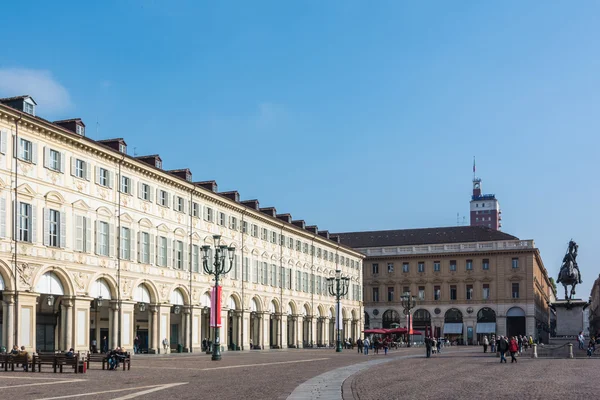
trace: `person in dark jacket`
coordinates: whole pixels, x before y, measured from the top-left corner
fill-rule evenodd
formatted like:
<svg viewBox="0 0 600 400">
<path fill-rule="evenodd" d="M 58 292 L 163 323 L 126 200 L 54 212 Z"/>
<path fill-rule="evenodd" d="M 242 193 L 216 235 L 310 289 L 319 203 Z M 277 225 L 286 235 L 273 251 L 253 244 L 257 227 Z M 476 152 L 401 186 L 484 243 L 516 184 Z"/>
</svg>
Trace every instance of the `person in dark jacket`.
<svg viewBox="0 0 600 400">
<path fill-rule="evenodd" d="M 431 357 L 432 341 L 430 338 L 426 337 L 425 339 L 426 351 L 426 357 L 429 358 Z"/>
<path fill-rule="evenodd" d="M 498 341 L 498 345 L 497 347 L 500 354 L 501 359 L 500 362 L 503 363 L 501 362 L 507 363 L 506 359 L 505 354 L 508 350 L 508 343 L 505 337 L 501 336 Z"/>
<path fill-rule="evenodd" d="M 363 348 L 363 344 L 362 339 L 358 338 L 356 343 L 357 345 L 359 355 L 361 352 L 362 354 Z"/>
</svg>

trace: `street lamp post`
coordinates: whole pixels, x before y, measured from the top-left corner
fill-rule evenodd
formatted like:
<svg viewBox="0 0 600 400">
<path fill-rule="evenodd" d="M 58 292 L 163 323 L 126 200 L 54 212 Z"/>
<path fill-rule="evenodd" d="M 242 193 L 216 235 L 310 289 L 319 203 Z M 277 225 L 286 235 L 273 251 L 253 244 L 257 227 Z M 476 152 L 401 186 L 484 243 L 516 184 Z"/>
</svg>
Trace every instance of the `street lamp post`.
<svg viewBox="0 0 600 400">
<path fill-rule="evenodd" d="M 417 301 L 416 297 L 411 296 L 410 291 L 404 293 L 400 298 L 402 306 L 404 310 L 404 315 L 408 318 L 407 328 L 408 342 L 407 347 L 411 347 L 410 321 L 412 309 L 414 309 Z"/>
<path fill-rule="evenodd" d="M 231 270 L 233 263 L 235 248 L 220 244 L 221 235 L 215 235 L 213 236 L 215 248 L 214 260 L 210 260 L 209 250 L 212 248 L 208 245 L 202 246 L 203 256 L 203 266 L 204 270 L 207 274 L 215 276 L 214 307 L 213 313 L 214 311 L 214 339 L 212 356 L 211 360 L 216 361 L 221 360 L 219 328 L 218 315 L 218 309 L 220 306 L 220 302 L 218 297 L 219 291 L 219 276 L 226 274 Z M 229 265 L 227 265 L 227 256 L 229 259 Z"/>
<path fill-rule="evenodd" d="M 340 307 L 340 299 L 348 293 L 349 277 L 342 277 L 341 270 L 336 270 L 335 277 L 327 278 L 328 284 L 328 288 L 329 294 L 336 297 L 337 306 L 336 319 L 337 329 L 336 352 L 342 352 L 342 344 L 340 336 L 340 314 L 341 316 Z"/>
</svg>

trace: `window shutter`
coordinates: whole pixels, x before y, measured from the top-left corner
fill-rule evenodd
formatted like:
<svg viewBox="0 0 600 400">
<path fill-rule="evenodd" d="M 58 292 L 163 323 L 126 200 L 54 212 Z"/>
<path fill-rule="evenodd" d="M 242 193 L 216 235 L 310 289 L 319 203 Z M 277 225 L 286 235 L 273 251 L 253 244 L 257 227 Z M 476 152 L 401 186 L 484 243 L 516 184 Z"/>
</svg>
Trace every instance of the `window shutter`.
<svg viewBox="0 0 600 400">
<path fill-rule="evenodd" d="M 37 218 L 36 214 L 37 210 L 35 205 L 31 205 L 31 242 L 36 244 L 37 240 Z"/>
<path fill-rule="evenodd" d="M 109 256 L 112 257 L 115 255 L 115 240 L 116 242 L 115 228 L 114 224 L 109 224 L 108 240 L 109 244 Z"/>
<path fill-rule="evenodd" d="M 87 217 L 83 217 L 85 232 L 85 248 L 84 250 L 88 253 L 92 251 L 92 239 L 91 218 Z"/>
<path fill-rule="evenodd" d="M 155 236 L 151 234 L 149 234 L 149 263 L 152 264 L 156 264 L 154 258 L 154 242 Z"/>
<path fill-rule="evenodd" d="M 205 205 L 203 208 L 203 218 L 204 220 L 208 220 L 208 209 Z"/>
<path fill-rule="evenodd" d="M 0 197 L 0 237 L 4 238 L 5 236 L 6 238 L 6 198 L 2 197 L 1 199 Z M 6 135 L 6 132 L 3 132 L 3 135 Z"/>
<path fill-rule="evenodd" d="M 171 244 L 171 241 L 167 239 L 167 247 L 166 251 L 167 267 L 171 267 L 173 264 L 172 262 L 174 253 L 173 252 Z"/>
<path fill-rule="evenodd" d="M 85 179 L 88 181 L 90 181 L 91 177 L 90 178 L 91 172 L 91 167 L 89 162 L 85 162 L 83 163 Z"/>
<path fill-rule="evenodd" d="M 73 223 L 73 249 L 76 251 L 83 251 L 83 232 L 84 234 L 83 227 L 83 217 L 76 214 Z"/>
<path fill-rule="evenodd" d="M 142 182 L 138 182 L 138 198 L 142 199 Z"/>
<path fill-rule="evenodd" d="M 59 152 L 60 162 L 60 172 L 63 173 L 65 172 L 65 154 L 61 152 L 60 154 Z"/>
<path fill-rule="evenodd" d="M 154 197 L 154 193 L 151 186 L 148 186 L 149 201 L 152 202 L 153 202 Z"/>
<path fill-rule="evenodd" d="M 95 183 L 98 184 L 100 183 L 100 167 L 96 166 L 95 167 L 95 171 L 96 179 Z"/>
<path fill-rule="evenodd" d="M 188 267 L 190 267 L 188 264 L 188 255 L 189 251 L 187 246 L 186 248 L 186 244 L 185 242 L 181 242 L 183 243 L 182 256 L 183 263 L 182 264 L 182 270 L 192 270 Z"/>
<path fill-rule="evenodd" d="M 130 179 L 130 183 L 128 189 L 128 194 L 133 196 L 134 194 L 134 181 L 131 177 Z"/>
<path fill-rule="evenodd" d="M 37 145 L 36 143 L 32 143 L 32 154 L 31 161 L 33 164 L 37 164 Z"/>
<path fill-rule="evenodd" d="M 43 210 L 43 245 L 48 247 L 49 243 L 49 211 L 46 207 Z"/>
<path fill-rule="evenodd" d="M 137 250 L 138 248 L 137 256 L 137 260 L 140 264 L 141 263 L 144 261 L 142 257 L 142 250 L 141 239 L 142 233 L 143 232 L 139 231 L 137 233 Z"/>
<path fill-rule="evenodd" d="M 66 213 L 64 212 L 60 212 L 60 239 L 59 246 L 62 248 L 66 248 Z"/>
<path fill-rule="evenodd" d="M 45 168 L 49 168 L 50 164 L 50 148 L 46 146 L 44 146 L 44 152 L 43 165 Z"/>
<path fill-rule="evenodd" d="M 75 157 L 71 157 L 71 170 L 70 172 L 72 176 L 75 176 L 76 172 L 76 159 Z"/>
<path fill-rule="evenodd" d="M 136 260 L 135 253 L 136 255 L 136 247 L 137 241 L 135 240 L 136 236 L 133 229 L 130 229 L 129 242 L 129 260 L 134 261 Z"/>
<path fill-rule="evenodd" d="M 94 221 L 95 227 L 95 253 L 98 254 L 99 254 L 99 240 L 100 236 L 99 231 L 99 225 L 98 221 Z"/>
<path fill-rule="evenodd" d="M 19 148 L 17 140 L 15 135 L 13 133 L 12 137 L 13 147 L 13 158 L 19 158 Z"/>
<path fill-rule="evenodd" d="M 1 131 L 0 134 L 0 153 L 5 154 L 7 153 L 7 136 L 8 136 L 6 131 Z"/>
<path fill-rule="evenodd" d="M 113 173 L 109 171 L 107 171 L 108 179 L 108 187 L 112 189 L 113 187 Z"/>
<path fill-rule="evenodd" d="M 156 198 L 157 204 L 160 204 L 160 190 L 158 187 L 156 190 Z"/>
<path fill-rule="evenodd" d="M 169 193 L 167 191 L 166 196 L 166 206 L 167 208 L 171 208 L 171 197 Z"/>
</svg>

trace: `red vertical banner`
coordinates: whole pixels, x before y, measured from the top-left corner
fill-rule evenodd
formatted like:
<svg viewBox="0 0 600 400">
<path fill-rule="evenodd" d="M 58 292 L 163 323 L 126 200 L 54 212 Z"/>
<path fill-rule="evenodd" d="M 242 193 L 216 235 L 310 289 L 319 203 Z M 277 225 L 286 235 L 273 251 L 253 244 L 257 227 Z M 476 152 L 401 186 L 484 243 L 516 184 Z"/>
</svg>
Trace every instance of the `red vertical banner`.
<svg viewBox="0 0 600 400">
<path fill-rule="evenodd" d="M 211 297 L 210 323 L 210 327 L 222 327 L 221 318 L 221 304 L 222 286 L 212 288 Z M 214 320 L 216 316 L 216 321 Z"/>
<path fill-rule="evenodd" d="M 409 334 L 412 335 L 413 333 L 413 324 L 412 315 L 409 315 Z"/>
</svg>

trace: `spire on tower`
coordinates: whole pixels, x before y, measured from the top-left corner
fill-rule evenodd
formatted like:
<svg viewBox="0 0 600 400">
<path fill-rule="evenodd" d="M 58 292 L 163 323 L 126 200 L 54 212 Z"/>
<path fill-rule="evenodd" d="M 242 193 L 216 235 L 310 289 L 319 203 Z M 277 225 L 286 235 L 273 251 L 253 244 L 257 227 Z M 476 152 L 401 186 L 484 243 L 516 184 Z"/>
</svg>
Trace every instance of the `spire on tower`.
<svg viewBox="0 0 600 400">
<path fill-rule="evenodd" d="M 477 179 L 476 178 L 476 168 L 475 155 L 473 158 L 473 180 Z"/>
</svg>

